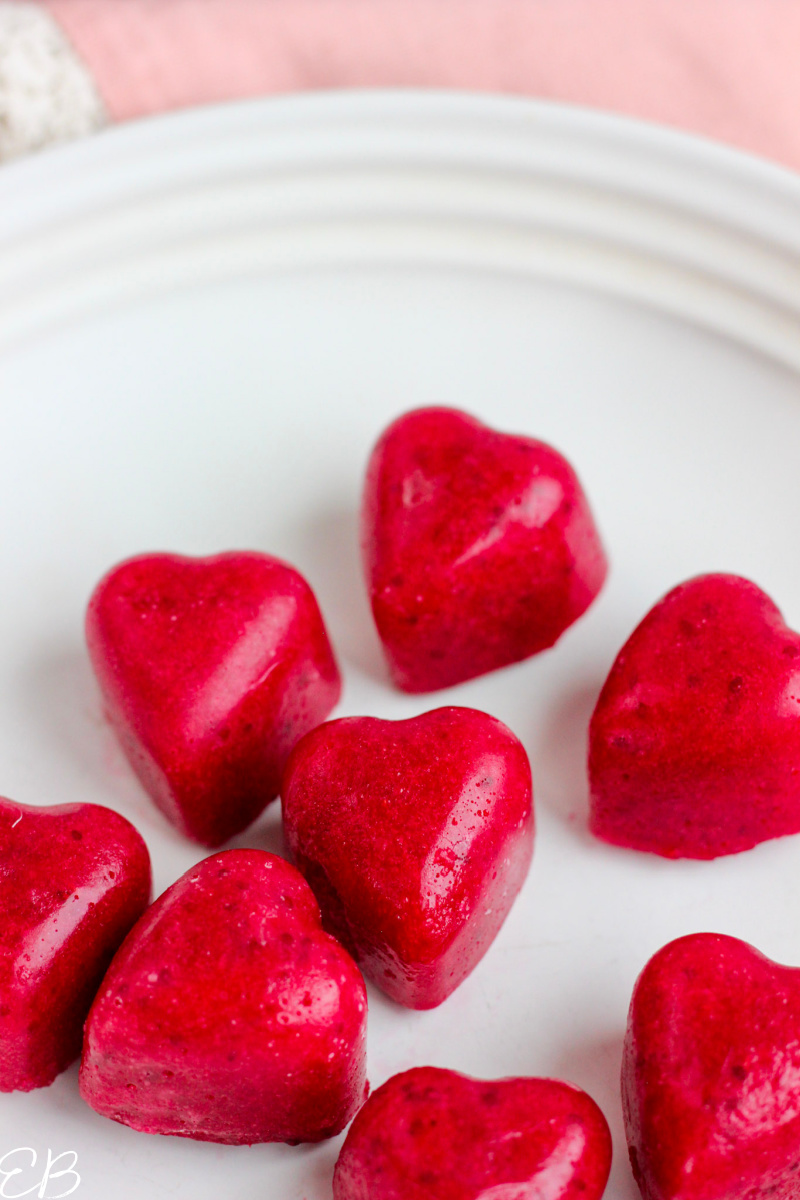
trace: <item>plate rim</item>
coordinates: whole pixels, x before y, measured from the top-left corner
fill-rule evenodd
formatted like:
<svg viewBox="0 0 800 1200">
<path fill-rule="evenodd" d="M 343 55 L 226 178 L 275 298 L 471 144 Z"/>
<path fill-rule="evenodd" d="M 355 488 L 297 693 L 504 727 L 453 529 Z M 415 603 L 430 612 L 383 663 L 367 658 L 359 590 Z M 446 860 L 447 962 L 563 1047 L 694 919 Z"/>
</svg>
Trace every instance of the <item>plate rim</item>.
<svg viewBox="0 0 800 1200">
<path fill-rule="evenodd" d="M 432 89 L 355 89 L 235 101 L 145 118 L 7 165 L 0 175 L 0 347 L 13 345 L 62 323 L 176 287 L 193 287 L 222 278 L 329 264 L 449 266 L 507 272 L 598 290 L 683 317 L 800 371 L 800 175 L 764 159 L 686 132 L 624 116 L 530 98 Z"/>
</svg>

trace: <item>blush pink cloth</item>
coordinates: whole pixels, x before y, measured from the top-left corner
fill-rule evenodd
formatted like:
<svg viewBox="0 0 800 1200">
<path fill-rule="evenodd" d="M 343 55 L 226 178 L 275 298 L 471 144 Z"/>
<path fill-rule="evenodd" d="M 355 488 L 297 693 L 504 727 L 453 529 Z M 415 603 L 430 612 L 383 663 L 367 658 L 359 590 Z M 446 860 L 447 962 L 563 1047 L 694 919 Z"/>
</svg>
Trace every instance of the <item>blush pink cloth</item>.
<svg viewBox="0 0 800 1200">
<path fill-rule="evenodd" d="M 598 107 L 696 131 L 800 168 L 800 3 L 796 0 L 40 0 L 61 26 L 94 77 L 112 118 L 121 119 L 213 101 L 306 89 L 354 87 L 427 86 L 525 94 Z"/>
</svg>

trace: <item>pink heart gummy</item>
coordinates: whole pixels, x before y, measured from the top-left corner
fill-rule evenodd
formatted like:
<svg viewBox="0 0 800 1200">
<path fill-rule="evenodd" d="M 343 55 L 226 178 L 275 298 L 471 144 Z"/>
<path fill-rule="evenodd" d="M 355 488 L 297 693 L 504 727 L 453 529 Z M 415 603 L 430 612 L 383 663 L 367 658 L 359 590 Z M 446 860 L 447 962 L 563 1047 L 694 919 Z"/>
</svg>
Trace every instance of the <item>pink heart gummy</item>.
<svg viewBox="0 0 800 1200">
<path fill-rule="evenodd" d="M 549 1079 L 515 1078 L 492 1081 L 475 1080 L 449 1070 L 421 1066 L 397 1075 L 376 1090 L 361 1110 L 348 1133 L 335 1168 L 333 1200 L 599 1200 L 606 1185 L 611 1163 L 611 1137 L 603 1114 L 587 1094 L 572 1085 Z"/>
<path fill-rule="evenodd" d="M 159 553 L 131 559 L 112 570 L 95 589 L 87 614 L 87 644 L 110 718 L 139 779 L 166 816 L 184 833 L 203 844 L 216 847 L 249 825 L 279 792 L 280 773 L 295 741 L 325 718 L 340 697 L 340 678 L 314 594 L 300 574 L 281 560 L 257 553 L 235 552 L 199 560 Z"/>
<path fill-rule="evenodd" d="M 321 929 L 318 905 L 301 875 L 280 857 L 258 850 L 231 850 L 212 856 L 188 871 L 149 908 L 114 959 L 88 1016 L 80 1078 L 81 1095 L 97 1112 L 141 1131 L 235 1144 L 316 1141 L 341 1131 L 366 1097 L 365 1061 L 366 993 L 362 977 L 346 951 Z"/>
<path fill-rule="evenodd" d="M 702 933 L 676 939 L 658 952 L 647 964 L 635 985 L 629 1014 L 622 1069 L 623 1106 L 632 1168 L 645 1200 L 793 1200 L 800 1194 L 800 970 L 773 963 L 746 943 L 724 935 Z"/>
<path fill-rule="evenodd" d="M 419 1010 L 440 1004 L 474 968 L 497 934 L 525 878 L 531 859 L 534 830 L 530 768 L 522 743 L 496 719 L 473 709 L 442 708 L 402 722 L 365 717 L 340 719 L 318 727 L 299 743 L 288 762 L 282 788 L 284 829 L 295 860 L 317 894 L 327 926 L 350 949 L 366 974 L 397 1002 Z"/>
<path fill-rule="evenodd" d="M 94 804 L 69 804 L 51 807 L 31 807 L 0 798 L 0 1031 L 0 1091 L 29 1090 L 50 1084 L 80 1053 L 84 1020 L 111 957 L 148 904 L 151 886 L 150 863 L 147 847 L 133 826 L 116 812 Z"/>
<path fill-rule="evenodd" d="M 787 628 L 773 602 L 750 581 L 730 575 L 706 575 L 690 580 L 674 589 L 649 612 L 619 653 L 601 693 L 591 721 L 589 759 L 593 833 L 606 841 L 667 856 L 707 859 L 748 849 L 764 840 L 800 831 L 800 636 Z"/>
<path fill-rule="evenodd" d="M 501 434 L 456 409 L 432 408 L 410 412 L 394 422 L 383 434 L 370 458 L 362 514 L 362 544 L 373 615 L 397 686 L 412 693 L 441 689 L 518 661 L 550 647 L 587 608 L 602 586 L 608 567 L 585 496 L 570 464 L 552 448 L 530 438 Z"/>
</svg>

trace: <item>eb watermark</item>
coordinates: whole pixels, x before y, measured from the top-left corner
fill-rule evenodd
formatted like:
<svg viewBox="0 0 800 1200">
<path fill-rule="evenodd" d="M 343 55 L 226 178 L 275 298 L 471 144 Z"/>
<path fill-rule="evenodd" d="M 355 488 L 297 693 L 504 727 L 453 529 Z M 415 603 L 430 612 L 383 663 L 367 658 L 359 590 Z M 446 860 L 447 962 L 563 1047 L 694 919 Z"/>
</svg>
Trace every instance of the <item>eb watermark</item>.
<svg viewBox="0 0 800 1200">
<path fill-rule="evenodd" d="M 68 1150 L 54 1155 L 51 1149 L 47 1149 L 46 1159 L 30 1147 L 18 1147 L 0 1156 L 0 1199 L 5 1200 L 16 1200 L 20 1197 L 36 1196 L 38 1200 L 59 1200 L 74 1193 L 82 1180 L 76 1169 L 78 1157 L 76 1151 Z"/>
</svg>

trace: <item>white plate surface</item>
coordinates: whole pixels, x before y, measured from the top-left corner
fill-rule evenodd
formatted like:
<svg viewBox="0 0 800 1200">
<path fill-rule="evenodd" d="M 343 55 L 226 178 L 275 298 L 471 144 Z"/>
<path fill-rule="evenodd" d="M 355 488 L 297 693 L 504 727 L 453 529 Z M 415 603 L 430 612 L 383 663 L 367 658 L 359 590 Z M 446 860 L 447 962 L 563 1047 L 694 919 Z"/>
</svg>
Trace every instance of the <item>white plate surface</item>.
<svg viewBox="0 0 800 1200">
<path fill-rule="evenodd" d="M 520 101 L 426 93 L 361 93 L 235 105 L 141 123 L 5 169 L 0 176 L 0 792 L 26 803 L 91 801 L 112 805 L 135 822 L 151 848 L 158 893 L 201 856 L 149 805 L 104 724 L 82 642 L 83 607 L 95 582 L 114 561 L 150 548 L 200 554 L 247 546 L 275 553 L 298 565 L 316 589 L 346 675 L 339 713 L 407 717 L 443 703 L 470 705 L 499 716 L 524 740 L 533 765 L 539 836 L 531 875 L 500 936 L 475 972 L 438 1011 L 409 1013 L 370 991 L 369 1072 L 373 1086 L 411 1065 L 431 1063 L 486 1077 L 527 1074 L 562 1076 L 586 1088 L 605 1110 L 615 1137 L 611 1200 L 637 1196 L 627 1165 L 618 1094 L 620 1050 L 631 986 L 648 957 L 670 938 L 702 928 L 741 936 L 778 960 L 800 964 L 800 839 L 787 838 L 714 863 L 675 863 L 602 845 L 586 833 L 585 733 L 595 696 L 619 646 L 646 609 L 672 585 L 700 571 L 727 570 L 753 577 L 800 626 L 800 180 L 774 167 L 681 135 L 598 115 Z M 365 457 L 383 426 L 402 410 L 432 402 L 463 408 L 501 428 L 550 440 L 573 461 L 589 494 L 613 564 L 603 596 L 555 649 L 539 658 L 429 698 L 400 696 L 388 686 L 368 612 L 357 556 L 356 516 Z M 19 1147 L 78 1154 L 79 1200 L 149 1196 L 153 1200 L 327 1200 L 340 1139 L 321 1146 L 231 1148 L 142 1135 L 98 1117 L 79 1100 L 75 1067 L 48 1089 L 0 1098 L 0 1155 Z M 234 844 L 281 848 L 278 805 Z M 38 1183 L 28 1155 L 23 1174 L 2 1184 L 8 1197 Z M 66 1176 L 43 1193 L 54 1198 L 72 1184 Z"/>
</svg>

